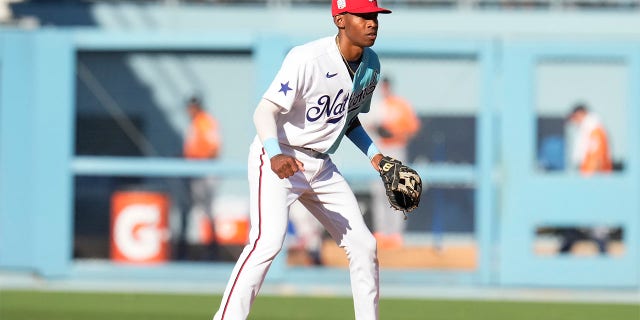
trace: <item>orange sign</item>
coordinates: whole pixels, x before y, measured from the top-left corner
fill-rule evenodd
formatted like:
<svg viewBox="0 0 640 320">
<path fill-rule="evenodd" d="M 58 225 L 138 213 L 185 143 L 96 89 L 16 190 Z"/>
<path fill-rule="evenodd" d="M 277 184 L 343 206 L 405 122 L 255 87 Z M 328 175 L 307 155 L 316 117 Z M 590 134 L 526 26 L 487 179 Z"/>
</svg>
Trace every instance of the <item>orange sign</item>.
<svg viewBox="0 0 640 320">
<path fill-rule="evenodd" d="M 247 217 L 219 217 L 215 219 L 215 238 L 218 243 L 224 245 L 245 245 L 248 241 L 250 223 Z"/>
<path fill-rule="evenodd" d="M 169 201 L 168 196 L 162 193 L 142 191 L 119 191 L 113 194 L 111 202 L 111 259 L 118 262 L 143 263 L 153 263 L 166 262 L 169 258 L 169 236 L 168 223 Z"/>
</svg>

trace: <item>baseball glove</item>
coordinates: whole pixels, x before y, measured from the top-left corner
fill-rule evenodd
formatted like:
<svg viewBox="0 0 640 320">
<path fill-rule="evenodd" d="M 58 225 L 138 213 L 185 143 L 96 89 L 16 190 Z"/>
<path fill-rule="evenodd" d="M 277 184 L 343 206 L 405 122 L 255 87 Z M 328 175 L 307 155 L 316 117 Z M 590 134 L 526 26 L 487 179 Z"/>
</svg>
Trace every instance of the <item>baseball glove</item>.
<svg viewBox="0 0 640 320">
<path fill-rule="evenodd" d="M 409 167 L 403 164 L 399 160 L 386 156 L 384 156 L 379 163 L 380 173 L 386 192 L 387 196 L 392 208 L 401 211 L 405 214 L 405 219 L 407 218 L 406 213 L 413 211 L 419 204 L 422 191 L 422 180 L 416 171 Z"/>
</svg>

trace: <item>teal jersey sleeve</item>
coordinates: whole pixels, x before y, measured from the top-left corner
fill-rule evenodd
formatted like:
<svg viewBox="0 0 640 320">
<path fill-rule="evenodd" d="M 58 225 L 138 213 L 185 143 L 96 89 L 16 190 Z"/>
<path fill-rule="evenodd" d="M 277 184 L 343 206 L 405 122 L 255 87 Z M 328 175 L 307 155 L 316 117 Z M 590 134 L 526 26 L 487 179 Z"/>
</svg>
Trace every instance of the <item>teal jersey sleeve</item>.
<svg viewBox="0 0 640 320">
<path fill-rule="evenodd" d="M 335 153 L 351 122 L 356 118 L 359 113 L 365 113 L 369 112 L 373 93 L 380 78 L 380 63 L 377 55 L 371 48 L 365 48 L 360 66 L 354 75 L 352 92 L 349 99 L 347 117 L 346 121 L 341 133 L 332 146 L 327 151 L 327 153 Z"/>
</svg>

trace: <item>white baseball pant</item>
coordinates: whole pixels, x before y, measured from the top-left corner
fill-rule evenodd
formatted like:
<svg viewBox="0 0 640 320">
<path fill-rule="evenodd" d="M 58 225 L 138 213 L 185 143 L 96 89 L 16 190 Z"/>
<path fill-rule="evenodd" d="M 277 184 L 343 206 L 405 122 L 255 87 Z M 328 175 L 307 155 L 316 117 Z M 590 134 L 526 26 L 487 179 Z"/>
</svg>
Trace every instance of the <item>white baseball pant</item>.
<svg viewBox="0 0 640 320">
<path fill-rule="evenodd" d="M 354 194 L 350 187 L 330 158 L 315 158 L 305 153 L 282 146 L 283 153 L 291 155 L 304 163 L 304 170 L 286 179 L 279 179 L 271 169 L 268 157 L 265 153 L 259 140 L 255 139 L 250 148 L 248 163 L 248 175 L 250 187 L 250 210 L 251 228 L 248 243 L 241 254 L 233 270 L 223 296 L 220 307 L 213 320 L 242 320 L 247 319 L 252 304 L 258 293 L 272 262 L 283 246 L 287 228 L 289 206 L 297 199 L 320 221 L 338 245 L 345 249 L 349 262 L 349 270 L 354 304 L 355 318 L 359 320 L 378 320 L 379 282 L 379 270 L 375 239 L 366 225 Z"/>
</svg>

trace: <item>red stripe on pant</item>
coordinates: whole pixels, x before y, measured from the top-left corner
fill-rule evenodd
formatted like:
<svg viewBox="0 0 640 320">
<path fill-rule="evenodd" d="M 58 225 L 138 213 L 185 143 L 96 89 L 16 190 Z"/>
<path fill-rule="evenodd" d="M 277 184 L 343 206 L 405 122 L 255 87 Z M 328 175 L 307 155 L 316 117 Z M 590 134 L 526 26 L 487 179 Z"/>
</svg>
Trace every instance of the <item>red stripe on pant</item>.
<svg viewBox="0 0 640 320">
<path fill-rule="evenodd" d="M 224 320 L 229 302 L 233 293 L 238 280 L 247 262 L 253 253 L 256 249 L 259 240 L 261 236 L 261 212 L 262 214 L 261 205 L 261 201 L 262 195 L 261 191 L 262 183 L 262 177 L 264 162 L 263 158 L 265 154 L 264 147 L 260 156 L 259 177 L 258 202 L 258 235 L 250 252 L 245 259 L 240 268 L 237 274 L 226 301 L 224 309 L 222 314 L 221 319 Z"/>
</svg>

